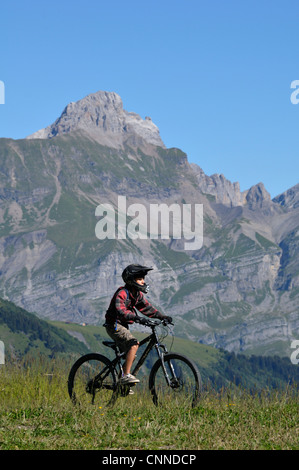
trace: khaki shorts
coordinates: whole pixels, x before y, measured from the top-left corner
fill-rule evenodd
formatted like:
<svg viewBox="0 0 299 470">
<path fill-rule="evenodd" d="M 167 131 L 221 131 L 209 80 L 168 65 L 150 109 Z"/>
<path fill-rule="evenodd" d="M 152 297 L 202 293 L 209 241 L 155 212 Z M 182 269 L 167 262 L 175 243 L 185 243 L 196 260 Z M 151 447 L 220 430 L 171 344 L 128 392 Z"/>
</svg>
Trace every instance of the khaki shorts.
<svg viewBox="0 0 299 470">
<path fill-rule="evenodd" d="M 117 324 L 117 327 L 116 331 L 114 325 L 108 325 L 106 326 L 106 330 L 109 336 L 114 340 L 121 351 L 127 353 L 132 346 L 138 344 L 138 341 L 127 328 L 119 324 Z"/>
</svg>

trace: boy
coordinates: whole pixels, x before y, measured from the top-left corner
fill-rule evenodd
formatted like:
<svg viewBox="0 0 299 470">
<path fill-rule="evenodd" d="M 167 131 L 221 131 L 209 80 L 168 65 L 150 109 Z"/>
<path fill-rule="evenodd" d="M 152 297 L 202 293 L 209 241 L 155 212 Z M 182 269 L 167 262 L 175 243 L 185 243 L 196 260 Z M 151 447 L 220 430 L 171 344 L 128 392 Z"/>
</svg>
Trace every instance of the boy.
<svg viewBox="0 0 299 470">
<path fill-rule="evenodd" d="M 133 264 L 126 267 L 122 274 L 123 281 L 125 282 L 125 286 L 118 288 L 113 296 L 105 317 L 106 321 L 105 326 L 108 334 L 117 344 L 122 352 L 127 352 L 123 370 L 124 374 L 120 381 L 121 384 L 129 384 L 137 383 L 140 381 L 130 373 L 132 365 L 139 347 L 139 343 L 129 330 L 129 324 L 133 324 L 136 319 L 136 315 L 134 311 L 134 307 L 143 314 L 151 318 L 163 319 L 171 322 L 172 318 L 162 314 L 156 309 L 145 299 L 143 293 L 148 293 L 148 286 L 145 282 L 145 275 L 154 268 Z"/>
</svg>

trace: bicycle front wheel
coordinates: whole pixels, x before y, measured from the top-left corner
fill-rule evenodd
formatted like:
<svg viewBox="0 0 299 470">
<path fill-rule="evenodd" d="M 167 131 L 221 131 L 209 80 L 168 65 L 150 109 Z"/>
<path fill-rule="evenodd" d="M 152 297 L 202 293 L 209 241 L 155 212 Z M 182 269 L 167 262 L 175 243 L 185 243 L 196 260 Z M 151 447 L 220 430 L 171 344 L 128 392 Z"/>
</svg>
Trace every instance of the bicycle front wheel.
<svg viewBox="0 0 299 470">
<path fill-rule="evenodd" d="M 111 400 L 117 385 L 116 372 L 110 360 L 101 354 L 91 353 L 80 357 L 71 368 L 68 379 L 68 389 L 69 395 L 74 404 L 86 405 L 91 404 L 96 404 L 99 406 L 106 406 Z"/>
<path fill-rule="evenodd" d="M 164 356 L 164 360 L 159 359 L 154 365 L 151 371 L 149 379 L 149 387 L 152 394 L 153 401 L 155 405 L 161 405 L 168 406 L 175 403 L 181 408 L 188 408 L 196 406 L 200 398 L 201 386 L 201 377 L 199 372 L 194 363 L 184 356 L 174 353 L 169 353 Z"/>
</svg>

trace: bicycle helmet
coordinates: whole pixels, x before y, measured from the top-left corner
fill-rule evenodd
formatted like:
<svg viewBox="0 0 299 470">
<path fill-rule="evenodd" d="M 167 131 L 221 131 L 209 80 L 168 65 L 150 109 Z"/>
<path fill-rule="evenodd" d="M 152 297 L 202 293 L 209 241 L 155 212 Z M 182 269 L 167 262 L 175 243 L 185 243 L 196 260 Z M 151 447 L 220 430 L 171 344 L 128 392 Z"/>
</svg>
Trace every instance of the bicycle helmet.
<svg viewBox="0 0 299 470">
<path fill-rule="evenodd" d="M 122 277 L 125 283 L 129 286 L 131 286 L 144 293 L 148 293 L 149 287 L 146 283 L 143 286 L 138 284 L 135 280 L 136 278 L 141 277 L 145 277 L 149 271 L 153 269 L 148 267 L 137 264 L 133 264 L 128 266 L 123 270 Z"/>
</svg>

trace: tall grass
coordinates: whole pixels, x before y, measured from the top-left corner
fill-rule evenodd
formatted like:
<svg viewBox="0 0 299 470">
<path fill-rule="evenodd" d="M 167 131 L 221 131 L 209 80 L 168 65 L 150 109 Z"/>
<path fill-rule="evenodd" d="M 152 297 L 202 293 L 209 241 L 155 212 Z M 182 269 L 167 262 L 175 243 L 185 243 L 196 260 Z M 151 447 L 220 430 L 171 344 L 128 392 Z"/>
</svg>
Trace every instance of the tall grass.
<svg viewBox="0 0 299 470">
<path fill-rule="evenodd" d="M 148 392 L 136 386 L 134 395 L 119 399 L 113 408 L 105 408 L 98 405 L 82 409 L 72 405 L 67 393 L 67 377 L 69 364 L 65 362 L 53 361 L 51 365 L 40 362 L 29 366 L 5 365 L 0 366 L 0 449 L 46 449 L 50 450 L 75 449 L 122 449 L 163 450 L 234 449 L 299 449 L 298 420 L 298 395 L 295 389 L 287 389 L 283 392 L 268 392 L 252 395 L 241 389 L 217 392 L 210 390 L 205 391 L 199 404 L 196 408 L 185 411 L 179 409 L 170 401 L 165 408 L 155 407 Z"/>
</svg>

